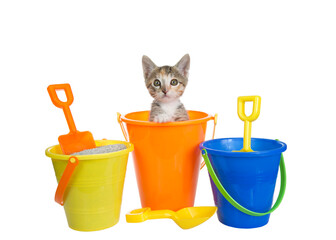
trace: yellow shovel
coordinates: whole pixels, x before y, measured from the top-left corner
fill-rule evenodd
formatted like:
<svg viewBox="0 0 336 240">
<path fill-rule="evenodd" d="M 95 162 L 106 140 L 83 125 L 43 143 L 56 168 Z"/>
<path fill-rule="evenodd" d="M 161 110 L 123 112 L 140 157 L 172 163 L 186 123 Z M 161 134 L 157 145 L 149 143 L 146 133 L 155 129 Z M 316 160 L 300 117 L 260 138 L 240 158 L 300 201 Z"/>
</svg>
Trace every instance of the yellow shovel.
<svg viewBox="0 0 336 240">
<path fill-rule="evenodd" d="M 209 219 L 216 211 L 218 207 L 192 207 L 184 208 L 180 210 L 175 212 L 171 210 L 158 210 L 152 211 L 149 207 L 145 208 L 134 210 L 126 214 L 126 221 L 129 223 L 136 223 L 143 222 L 150 219 L 154 219 L 169 218 L 175 221 L 176 224 L 183 229 L 189 229 L 197 226 Z"/>
<path fill-rule="evenodd" d="M 259 96 L 240 96 L 242 97 L 238 97 L 238 115 L 241 120 L 244 121 L 244 135 L 243 148 L 239 151 L 237 152 L 254 152 L 251 148 L 251 129 L 252 121 L 255 121 L 258 117 L 260 113 L 260 109 L 261 97 Z M 245 113 L 245 102 L 253 102 L 253 110 L 250 116 L 247 117 Z"/>
</svg>

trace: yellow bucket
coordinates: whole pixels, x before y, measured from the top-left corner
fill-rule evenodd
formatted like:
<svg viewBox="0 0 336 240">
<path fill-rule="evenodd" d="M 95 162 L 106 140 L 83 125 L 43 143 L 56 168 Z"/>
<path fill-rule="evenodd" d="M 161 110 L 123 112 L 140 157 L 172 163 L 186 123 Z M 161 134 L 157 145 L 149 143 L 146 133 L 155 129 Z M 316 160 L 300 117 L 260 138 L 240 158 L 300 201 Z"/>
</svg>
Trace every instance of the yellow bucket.
<svg viewBox="0 0 336 240">
<path fill-rule="evenodd" d="M 76 156 L 77 163 L 70 175 L 69 179 L 66 183 L 63 191 L 58 187 L 56 193 L 62 191 L 62 206 L 64 201 L 64 207 L 69 227 L 75 230 L 82 231 L 94 231 L 108 228 L 116 224 L 119 220 L 124 181 L 128 157 L 129 153 L 134 149 L 133 145 L 129 142 L 109 140 L 97 140 L 95 145 L 100 146 L 115 144 L 122 144 L 126 145 L 127 149 L 116 152 L 101 154 Z M 46 149 L 46 156 L 51 157 L 58 184 L 61 179 L 63 174 L 70 164 L 70 156 L 62 154 L 59 144 Z"/>
</svg>

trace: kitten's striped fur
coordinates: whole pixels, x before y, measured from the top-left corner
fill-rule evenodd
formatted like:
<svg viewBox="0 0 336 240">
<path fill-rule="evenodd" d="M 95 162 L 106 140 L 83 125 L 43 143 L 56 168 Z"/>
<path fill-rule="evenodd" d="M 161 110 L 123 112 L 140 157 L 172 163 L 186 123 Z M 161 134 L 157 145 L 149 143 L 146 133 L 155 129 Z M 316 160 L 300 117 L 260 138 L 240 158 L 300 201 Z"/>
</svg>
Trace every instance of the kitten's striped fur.
<svg viewBox="0 0 336 240">
<path fill-rule="evenodd" d="M 152 103 L 149 121 L 164 123 L 165 122 L 182 121 L 189 120 L 189 117 L 185 108 L 179 99 L 183 94 L 188 82 L 188 75 L 190 64 L 190 58 L 187 53 L 175 66 L 165 66 L 159 67 L 154 64 L 149 57 L 143 55 L 142 61 L 145 83 L 150 94 L 154 99 L 153 103 Z"/>
</svg>

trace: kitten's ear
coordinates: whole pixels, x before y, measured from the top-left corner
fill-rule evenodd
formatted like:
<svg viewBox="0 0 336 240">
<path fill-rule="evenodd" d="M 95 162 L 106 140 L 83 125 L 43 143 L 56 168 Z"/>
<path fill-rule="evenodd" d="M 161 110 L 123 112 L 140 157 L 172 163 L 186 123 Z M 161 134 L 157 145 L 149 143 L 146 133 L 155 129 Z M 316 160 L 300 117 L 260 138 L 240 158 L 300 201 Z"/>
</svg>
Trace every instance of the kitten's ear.
<svg viewBox="0 0 336 240">
<path fill-rule="evenodd" d="M 152 61 L 150 58 L 145 55 L 143 55 L 142 59 L 142 63 L 143 71 L 145 79 L 147 79 L 152 71 L 157 67 Z"/>
<path fill-rule="evenodd" d="M 187 54 L 183 56 L 180 60 L 175 66 L 180 73 L 186 78 L 188 78 L 189 74 L 190 62 L 190 58 L 189 54 Z"/>
</svg>

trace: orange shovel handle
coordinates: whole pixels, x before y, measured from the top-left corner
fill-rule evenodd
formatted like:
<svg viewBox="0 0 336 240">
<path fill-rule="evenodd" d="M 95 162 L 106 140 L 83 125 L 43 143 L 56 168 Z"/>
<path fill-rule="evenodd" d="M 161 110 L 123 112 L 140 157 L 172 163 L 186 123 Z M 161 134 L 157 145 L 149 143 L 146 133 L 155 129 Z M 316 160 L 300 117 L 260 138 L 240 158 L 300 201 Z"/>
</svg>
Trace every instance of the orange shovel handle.
<svg viewBox="0 0 336 240">
<path fill-rule="evenodd" d="M 64 194 L 70 179 L 75 169 L 79 162 L 76 156 L 71 156 L 68 161 L 68 163 L 66 167 L 58 184 L 55 195 L 55 201 L 61 205 L 63 206 L 64 204 Z"/>
<path fill-rule="evenodd" d="M 51 99 L 54 105 L 59 108 L 62 108 L 64 112 L 70 131 L 71 132 L 77 132 L 77 131 L 71 112 L 69 107 L 73 102 L 74 99 L 70 85 L 71 84 L 56 84 L 52 85 L 49 85 L 47 89 Z M 65 94 L 66 94 L 67 100 L 66 102 L 62 102 L 58 97 L 56 91 L 57 90 L 64 90 Z"/>
</svg>

